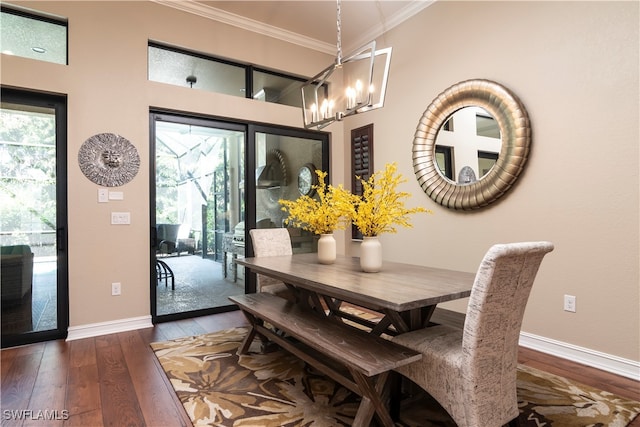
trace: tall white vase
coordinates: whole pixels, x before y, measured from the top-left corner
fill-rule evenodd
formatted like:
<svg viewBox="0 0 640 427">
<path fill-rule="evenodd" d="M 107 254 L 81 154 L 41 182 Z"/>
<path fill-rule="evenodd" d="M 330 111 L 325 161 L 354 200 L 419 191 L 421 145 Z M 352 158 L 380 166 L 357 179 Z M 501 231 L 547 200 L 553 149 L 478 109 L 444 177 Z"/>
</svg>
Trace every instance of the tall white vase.
<svg viewBox="0 0 640 427">
<path fill-rule="evenodd" d="M 333 233 L 329 234 L 321 234 L 318 243 L 318 262 L 322 264 L 333 264 L 336 259 L 336 242 Z"/>
<path fill-rule="evenodd" d="M 369 237 L 364 236 L 360 248 L 360 263 L 361 269 L 365 272 L 369 272 L 371 273 L 380 271 L 382 266 L 382 247 L 378 237 L 377 236 Z"/>
</svg>

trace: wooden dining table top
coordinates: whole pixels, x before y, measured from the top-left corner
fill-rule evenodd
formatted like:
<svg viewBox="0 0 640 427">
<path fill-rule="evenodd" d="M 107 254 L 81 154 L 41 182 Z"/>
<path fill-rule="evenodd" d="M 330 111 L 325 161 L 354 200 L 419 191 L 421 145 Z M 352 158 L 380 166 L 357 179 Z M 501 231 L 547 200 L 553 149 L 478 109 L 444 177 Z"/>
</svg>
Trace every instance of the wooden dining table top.
<svg viewBox="0 0 640 427">
<path fill-rule="evenodd" d="M 373 309 L 383 309 L 401 312 L 432 306 L 444 302 L 464 298 L 470 295 L 476 273 L 464 272 L 396 262 L 383 261 L 382 270 L 376 273 L 367 273 L 360 270 L 359 258 L 338 255 L 334 264 L 320 264 L 315 253 L 282 256 L 238 258 L 234 261 L 254 272 L 272 277 L 294 286 L 313 292 Z"/>
</svg>

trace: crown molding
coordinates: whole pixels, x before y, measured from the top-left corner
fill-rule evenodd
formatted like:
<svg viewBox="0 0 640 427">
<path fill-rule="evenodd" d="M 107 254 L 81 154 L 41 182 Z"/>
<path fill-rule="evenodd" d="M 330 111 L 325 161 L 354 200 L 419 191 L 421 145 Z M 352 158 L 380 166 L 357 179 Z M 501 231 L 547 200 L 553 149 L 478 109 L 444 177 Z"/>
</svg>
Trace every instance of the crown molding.
<svg viewBox="0 0 640 427">
<path fill-rule="evenodd" d="M 245 17 L 199 3 L 194 0 L 150 0 L 154 2 L 166 6 L 250 31 L 324 53 L 332 55 L 336 53 L 336 45 L 324 42 L 273 26 Z M 348 52 L 380 36 L 421 11 L 435 2 L 437 0 L 415 0 L 395 14 L 386 21 L 374 26 L 346 48 Z"/>
<path fill-rule="evenodd" d="M 204 5 L 192 0 L 150 0 L 156 3 L 213 20 L 260 34 L 266 36 L 278 39 L 328 54 L 335 54 L 336 50 L 335 45 L 327 43 L 279 28 L 251 19 L 219 9 Z"/>
</svg>

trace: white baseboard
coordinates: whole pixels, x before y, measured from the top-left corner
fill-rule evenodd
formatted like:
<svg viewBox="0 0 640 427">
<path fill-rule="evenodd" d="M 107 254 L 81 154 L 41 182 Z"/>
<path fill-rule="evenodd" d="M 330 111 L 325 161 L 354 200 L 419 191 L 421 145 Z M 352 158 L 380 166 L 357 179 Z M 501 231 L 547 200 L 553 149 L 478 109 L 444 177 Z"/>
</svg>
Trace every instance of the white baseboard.
<svg viewBox="0 0 640 427">
<path fill-rule="evenodd" d="M 640 382 L 640 362 L 627 359 L 559 341 L 531 334 L 521 331 L 519 343 L 521 346 L 586 365 L 635 380 Z"/>
<path fill-rule="evenodd" d="M 519 345 L 554 356 L 566 359 L 635 380 L 640 382 L 640 362 L 627 359 L 559 341 L 521 331 Z M 153 327 L 150 315 L 112 321 L 69 327 L 67 341 L 145 328 Z"/>
<path fill-rule="evenodd" d="M 114 333 L 122 332 L 145 328 L 153 327 L 151 320 L 151 315 L 143 316 L 117 320 L 70 327 L 68 329 L 68 335 L 66 340 L 69 341 Z"/>
</svg>

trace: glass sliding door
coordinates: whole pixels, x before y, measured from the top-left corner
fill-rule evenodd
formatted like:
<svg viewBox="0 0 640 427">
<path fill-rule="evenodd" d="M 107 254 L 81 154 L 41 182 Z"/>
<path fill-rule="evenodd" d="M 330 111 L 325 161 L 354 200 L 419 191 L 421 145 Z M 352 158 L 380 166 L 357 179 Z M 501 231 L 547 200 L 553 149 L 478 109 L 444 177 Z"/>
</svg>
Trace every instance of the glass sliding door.
<svg viewBox="0 0 640 427">
<path fill-rule="evenodd" d="M 252 228 L 286 228 L 290 235 L 294 254 L 317 251 L 317 236 L 309 232 L 285 223 L 286 214 L 281 208 L 280 199 L 294 200 L 304 194 L 313 197 L 316 191 L 311 187 L 315 182 L 315 170 L 318 169 L 329 172 L 329 143 L 328 134 L 320 132 L 257 125 L 248 127 L 251 140 L 249 157 L 255 168 L 255 180 L 248 185 L 249 201 L 248 222 Z M 248 275 L 247 292 L 255 292 L 255 274 Z M 252 256 L 254 251 L 249 246 L 247 256 Z"/>
<path fill-rule="evenodd" d="M 316 193 L 311 187 L 315 182 L 315 169 L 327 171 L 328 167 L 328 155 L 324 155 L 327 143 L 321 139 L 313 139 L 306 135 L 290 135 L 278 133 L 277 128 L 263 131 L 258 130 L 252 134 L 255 141 L 255 164 L 256 168 L 255 197 L 255 212 L 256 228 L 263 228 L 284 227 L 288 228 L 291 234 L 294 252 L 311 252 L 315 250 L 311 233 L 285 225 L 286 214 L 279 203 L 280 199 L 296 200 L 302 194 L 312 196 Z"/>
<path fill-rule="evenodd" d="M 66 243 L 66 97 L 13 90 L 3 88 L 0 118 L 0 251 L 1 323 L 3 347 L 65 337 L 68 325 L 68 299 Z"/>
<path fill-rule="evenodd" d="M 314 194 L 300 185 L 309 170 L 320 169 L 329 172 L 329 135 L 322 132 L 197 117 L 171 112 L 156 111 L 150 114 L 150 138 L 152 158 L 150 190 L 151 234 L 151 250 L 150 254 L 152 319 L 159 322 L 237 309 L 227 297 L 255 291 L 255 275 L 245 275 L 244 268 L 232 262 L 235 258 L 253 255 L 248 232 L 251 228 L 286 227 L 291 235 L 294 253 L 317 251 L 317 239 L 306 231 L 285 225 L 284 214 L 277 202 L 281 199 L 294 199 L 303 194 Z"/>
<path fill-rule="evenodd" d="M 152 317 L 166 320 L 226 310 L 231 306 L 226 297 L 245 293 L 244 277 L 232 261 L 235 257 L 244 256 L 244 229 L 245 207 L 244 181 L 245 145 L 245 126 L 233 125 L 205 119 L 158 113 L 151 115 L 152 152 L 155 160 L 152 190 Z"/>
</svg>

